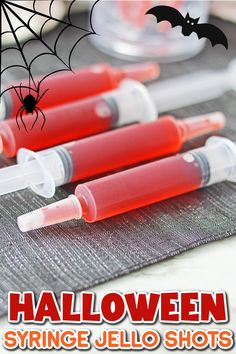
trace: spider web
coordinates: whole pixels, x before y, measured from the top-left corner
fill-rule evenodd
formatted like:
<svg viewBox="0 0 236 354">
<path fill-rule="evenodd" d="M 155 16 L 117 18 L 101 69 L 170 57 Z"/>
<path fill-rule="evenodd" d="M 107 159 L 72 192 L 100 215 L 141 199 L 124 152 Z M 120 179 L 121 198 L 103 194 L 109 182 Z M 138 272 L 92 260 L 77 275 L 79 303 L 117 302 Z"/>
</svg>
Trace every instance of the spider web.
<svg viewBox="0 0 236 354">
<path fill-rule="evenodd" d="M 72 56 L 78 44 L 83 38 L 96 33 L 93 27 L 92 20 L 93 10 L 95 6 L 100 0 L 95 1 L 92 6 L 90 14 L 90 29 L 83 28 L 78 24 L 73 21 L 72 11 L 79 9 L 82 0 L 65 1 L 64 3 L 66 16 L 62 19 L 57 15 L 58 3 L 63 0 L 27 0 L 27 7 L 11 0 L 2 0 L 0 5 L 1 7 L 1 23 L 5 23 L 6 30 L 2 31 L 2 24 L 1 27 L 1 78 L 0 97 L 11 88 L 2 89 L 2 83 L 9 81 L 9 73 L 11 77 L 19 76 L 19 71 L 22 71 L 22 77 L 29 77 L 29 86 L 37 90 L 42 81 L 51 75 L 64 70 L 72 71 Z M 40 11 L 43 2 L 45 8 L 47 8 L 45 12 Z M 35 78 L 40 73 L 40 82 L 36 82 Z M 65 39 L 68 50 L 65 50 Z M 53 31 L 47 32 L 53 27 Z M 22 36 L 27 39 L 21 40 Z M 9 44 L 5 45 L 6 40 Z"/>
</svg>

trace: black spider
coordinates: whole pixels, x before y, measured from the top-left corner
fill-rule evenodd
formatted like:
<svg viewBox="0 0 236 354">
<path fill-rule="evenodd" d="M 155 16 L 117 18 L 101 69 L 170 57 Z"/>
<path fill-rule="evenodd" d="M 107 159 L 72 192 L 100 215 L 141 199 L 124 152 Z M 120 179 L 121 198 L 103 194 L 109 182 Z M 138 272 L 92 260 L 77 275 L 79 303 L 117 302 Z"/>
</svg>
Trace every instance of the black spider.
<svg viewBox="0 0 236 354">
<path fill-rule="evenodd" d="M 36 89 L 32 89 L 31 87 L 24 86 L 23 87 L 21 82 L 20 86 L 12 87 L 15 91 L 22 105 L 19 109 L 17 113 L 16 118 L 17 125 L 20 131 L 20 126 L 18 120 L 20 118 L 23 125 L 26 131 L 28 132 L 27 126 L 26 125 L 23 119 L 23 113 L 26 112 L 26 115 L 36 113 L 36 117 L 32 125 L 31 130 L 33 129 L 38 119 L 39 113 L 40 112 L 43 118 L 43 123 L 41 129 L 42 130 L 45 124 L 46 120 L 45 116 L 43 112 L 37 105 L 48 90 L 45 90 L 43 94 L 41 96 L 39 92 L 40 90 L 40 86 Z M 23 96 L 22 92 L 22 88 L 26 88 L 29 89 L 29 94 L 24 97 Z M 31 94 L 31 90 L 37 94 L 36 98 Z M 18 93 L 17 88 L 19 88 L 19 92 Z"/>
</svg>

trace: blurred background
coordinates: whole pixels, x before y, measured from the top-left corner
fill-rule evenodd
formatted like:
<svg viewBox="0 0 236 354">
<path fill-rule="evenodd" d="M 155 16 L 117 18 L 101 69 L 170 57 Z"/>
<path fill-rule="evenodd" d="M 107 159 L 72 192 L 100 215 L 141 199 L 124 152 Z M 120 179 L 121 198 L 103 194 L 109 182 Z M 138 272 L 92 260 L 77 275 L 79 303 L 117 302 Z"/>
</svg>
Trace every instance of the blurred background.
<svg viewBox="0 0 236 354">
<path fill-rule="evenodd" d="M 167 5 L 175 7 L 183 14 L 189 13 L 193 18 L 201 17 L 201 24 L 208 20 L 209 13 L 213 15 L 232 22 L 236 21 L 236 1 L 180 0 L 175 1 L 167 0 L 158 1 L 150 0 L 100 0 L 98 4 L 95 6 L 92 18 L 92 23 L 94 30 L 101 36 L 96 36 L 92 38 L 92 42 L 100 49 L 112 55 L 121 57 L 131 60 L 140 60 L 140 58 L 155 58 L 161 61 L 174 61 L 187 58 L 199 53 L 204 48 L 205 40 L 193 41 L 192 38 L 183 38 L 180 33 L 179 28 L 175 28 L 170 31 L 171 26 L 166 22 L 156 25 L 156 19 L 144 14 L 152 7 L 158 5 Z M 34 8 L 37 11 L 53 17 L 60 20 L 67 18 L 69 9 L 72 13 L 85 12 L 90 10 L 95 2 L 91 0 L 84 0 L 76 1 L 71 8 L 71 1 L 56 0 L 52 6 L 49 0 L 36 1 Z M 36 16 L 30 23 L 31 28 L 36 32 L 39 33 L 46 18 Z M 19 40 L 25 40 L 33 36 L 27 28 L 21 28 L 17 33 Z M 29 20 L 31 13 L 17 8 L 17 14 L 26 22 Z M 33 1 L 28 0 L 26 1 L 15 1 L 13 2 L 31 10 L 33 6 Z M 48 22 L 44 29 L 44 33 L 50 31 L 59 24 L 53 20 Z M 3 37 L 3 45 L 14 43 L 16 39 L 10 34 Z M 13 28 L 17 28 L 20 22 L 12 13 L 10 17 Z M 2 31 L 10 30 L 6 19 L 3 15 Z M 89 23 L 87 27 L 89 30 Z"/>
</svg>

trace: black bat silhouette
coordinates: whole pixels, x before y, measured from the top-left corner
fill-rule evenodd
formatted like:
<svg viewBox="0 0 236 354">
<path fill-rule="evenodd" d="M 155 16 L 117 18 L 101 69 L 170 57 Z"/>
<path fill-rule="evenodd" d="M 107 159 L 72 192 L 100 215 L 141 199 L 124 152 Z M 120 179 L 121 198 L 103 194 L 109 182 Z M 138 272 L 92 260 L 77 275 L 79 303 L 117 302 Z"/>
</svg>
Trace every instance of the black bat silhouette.
<svg viewBox="0 0 236 354">
<path fill-rule="evenodd" d="M 186 17 L 183 17 L 181 13 L 176 9 L 169 6 L 156 6 L 149 10 L 146 14 L 151 14 L 155 16 L 157 20 L 157 23 L 164 21 L 169 21 L 173 27 L 180 26 L 182 27 L 182 34 L 185 36 L 190 36 L 194 31 L 200 39 L 204 37 L 210 40 L 213 47 L 218 44 L 223 45 L 228 50 L 228 41 L 224 33 L 217 27 L 211 24 L 198 24 L 200 18 L 194 19 L 190 17 L 189 13 L 187 13 Z"/>
</svg>

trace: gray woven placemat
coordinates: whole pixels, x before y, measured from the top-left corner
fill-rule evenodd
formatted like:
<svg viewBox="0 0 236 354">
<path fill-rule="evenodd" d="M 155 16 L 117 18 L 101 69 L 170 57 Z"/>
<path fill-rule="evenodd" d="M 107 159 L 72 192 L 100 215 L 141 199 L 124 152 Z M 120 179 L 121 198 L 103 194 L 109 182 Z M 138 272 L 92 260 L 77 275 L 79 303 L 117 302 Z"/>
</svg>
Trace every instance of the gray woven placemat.
<svg viewBox="0 0 236 354">
<path fill-rule="evenodd" d="M 221 239 L 236 234 L 236 185 L 228 183 L 223 183 L 219 185 L 183 196 L 91 225 L 81 221 L 75 221 L 26 234 L 21 234 L 16 225 L 17 216 L 46 204 L 65 197 L 74 190 L 72 185 L 59 189 L 54 199 L 47 202 L 29 191 L 23 192 L 1 197 L 0 202 L 1 227 L 0 232 L 0 315 L 5 314 L 7 309 L 7 291 L 21 291 L 32 290 L 38 293 L 44 289 L 52 290 L 58 293 L 63 290 L 71 290 L 78 291 L 165 259 L 205 243 Z M 208 45 L 207 49 L 196 58 L 182 63 L 162 65 L 162 77 L 168 77 L 195 70 L 211 68 L 223 68 L 236 55 L 236 47 L 235 26 L 227 23 L 217 22 L 225 31 L 229 37 L 230 47 L 228 53 L 221 47 L 213 49 Z M 174 112 L 179 117 L 184 117 L 212 111 L 221 110 L 227 115 L 228 123 L 223 135 L 236 140 L 236 96 L 234 92 L 230 92 L 223 97 L 215 101 L 188 108 Z M 88 41 L 83 41 L 74 57 L 74 66 L 108 60 L 107 56 L 102 54 L 92 47 Z M 199 139 L 188 145 L 189 149 L 203 143 L 205 139 Z M 10 162 L 3 159 L 0 162 L 1 167 Z M 109 59 L 115 64 L 120 65 L 122 61 Z"/>
</svg>

